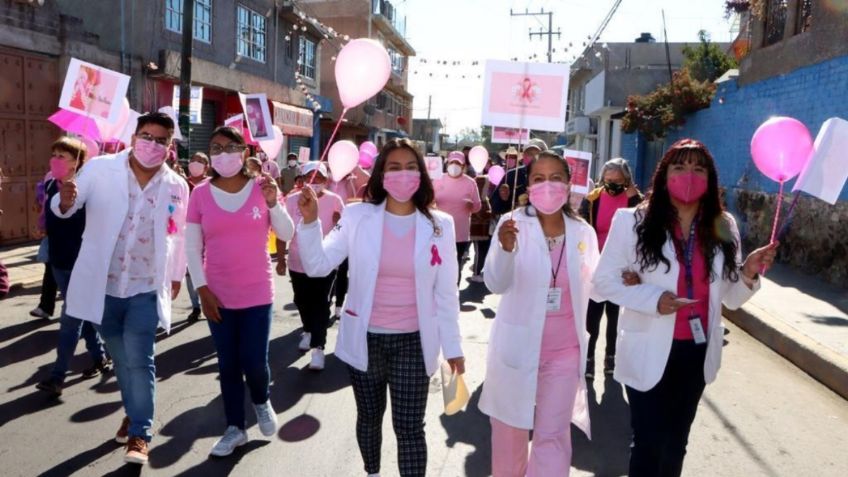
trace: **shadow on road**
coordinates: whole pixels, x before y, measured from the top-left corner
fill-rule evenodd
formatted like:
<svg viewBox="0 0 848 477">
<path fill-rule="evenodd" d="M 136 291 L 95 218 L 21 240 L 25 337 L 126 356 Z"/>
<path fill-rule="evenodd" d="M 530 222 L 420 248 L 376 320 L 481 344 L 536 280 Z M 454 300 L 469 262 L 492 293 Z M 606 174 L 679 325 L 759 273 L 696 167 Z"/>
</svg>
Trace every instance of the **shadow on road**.
<svg viewBox="0 0 848 477">
<path fill-rule="evenodd" d="M 251 452 L 261 448 L 269 444 L 269 441 L 260 441 L 254 440 L 236 449 L 231 455 L 224 458 L 217 458 L 211 457 L 199 464 L 178 474 L 177 477 L 210 476 L 221 476 L 230 475 L 233 470 L 240 461 L 242 457 Z"/>
<path fill-rule="evenodd" d="M 57 326 L 57 329 L 35 331 L 1 349 L 0 350 L 0 368 L 6 367 L 19 362 L 27 361 L 40 356 L 51 351 L 55 350 L 58 340 L 59 331 Z"/>
<path fill-rule="evenodd" d="M 0 404 L 0 427 L 1 427 L 16 419 L 62 404 L 62 400 L 48 396 L 41 391 L 33 390 L 33 392 L 6 403 Z"/>
<path fill-rule="evenodd" d="M 441 414 L 440 419 L 441 423 L 447 434 L 446 446 L 453 448 L 458 443 L 468 444 L 475 450 L 467 456 L 464 467 L 464 475 L 468 477 L 485 477 L 491 475 L 491 428 L 489 418 L 480 411 L 478 407 L 483 385 L 481 385 L 473 393 L 465 410 L 451 416 Z"/>
<path fill-rule="evenodd" d="M 604 392 L 599 403 L 591 380 L 586 384 L 589 385 L 588 396 L 591 420 L 592 442 L 579 430 L 572 425 L 572 447 L 573 451 L 572 466 L 578 469 L 590 472 L 597 476 L 622 476 L 628 474 L 631 435 L 629 407 L 624 398 L 624 387 L 609 376 L 604 381 Z"/>
<path fill-rule="evenodd" d="M 0 329 L 0 343 L 9 341 L 23 335 L 39 329 L 40 328 L 50 325 L 55 322 L 47 319 L 32 319 Z"/>
<path fill-rule="evenodd" d="M 107 455 L 121 449 L 121 445 L 110 439 L 96 447 L 82 452 L 67 460 L 40 474 L 39 477 L 63 477 L 71 475 L 85 468 L 94 462 Z M 124 475 L 132 475 L 130 474 L 121 474 Z"/>
</svg>

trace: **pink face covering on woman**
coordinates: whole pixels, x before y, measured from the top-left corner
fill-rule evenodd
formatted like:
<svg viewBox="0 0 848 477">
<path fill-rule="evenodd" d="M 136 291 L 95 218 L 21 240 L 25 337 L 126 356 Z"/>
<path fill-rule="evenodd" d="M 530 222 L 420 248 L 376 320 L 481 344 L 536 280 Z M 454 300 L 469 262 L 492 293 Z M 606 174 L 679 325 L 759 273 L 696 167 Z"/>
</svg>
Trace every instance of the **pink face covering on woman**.
<svg viewBox="0 0 848 477">
<path fill-rule="evenodd" d="M 133 155 L 143 167 L 150 169 L 160 166 L 165 162 L 167 155 L 168 149 L 167 147 L 156 142 L 142 139 L 137 139 L 132 151 Z"/>
<path fill-rule="evenodd" d="M 534 184 L 529 187 L 529 199 L 533 206 L 539 211 L 547 215 L 553 214 L 562 208 L 567 200 L 569 187 L 566 183 L 558 181 L 545 181 L 545 182 Z"/>
<path fill-rule="evenodd" d="M 220 176 L 228 178 L 234 176 L 242 170 L 243 166 L 243 153 L 239 152 L 232 153 L 222 153 L 211 157 L 211 164 L 213 168 Z"/>
<path fill-rule="evenodd" d="M 706 192 L 708 187 L 707 179 L 700 175 L 690 172 L 685 173 L 668 177 L 667 185 L 671 197 L 685 204 L 691 204 L 700 200 Z"/>
<path fill-rule="evenodd" d="M 52 156 L 49 162 L 50 171 L 54 178 L 58 180 L 64 180 L 68 175 L 71 170 L 71 168 L 67 161 L 61 156 Z"/>
<path fill-rule="evenodd" d="M 188 165 L 188 169 L 192 177 L 199 177 L 203 175 L 206 167 L 205 164 L 198 162 L 190 162 Z"/>
<path fill-rule="evenodd" d="M 399 202 L 405 202 L 409 201 L 418 189 L 420 185 L 420 171 L 393 171 L 384 173 L 383 186 L 392 198 Z"/>
</svg>

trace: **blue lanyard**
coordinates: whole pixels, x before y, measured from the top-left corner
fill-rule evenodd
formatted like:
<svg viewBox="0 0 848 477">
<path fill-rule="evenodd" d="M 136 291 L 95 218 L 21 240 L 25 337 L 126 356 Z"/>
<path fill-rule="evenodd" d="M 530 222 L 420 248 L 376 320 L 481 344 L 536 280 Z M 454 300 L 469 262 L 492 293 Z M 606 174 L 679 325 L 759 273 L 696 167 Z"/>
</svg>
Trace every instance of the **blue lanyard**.
<svg viewBox="0 0 848 477">
<path fill-rule="evenodd" d="M 692 222 L 690 228 L 690 232 L 686 246 L 683 252 L 686 285 L 687 291 L 687 297 L 690 299 L 694 299 L 694 288 L 693 265 L 693 258 L 695 250 L 695 240 L 698 217 L 696 217 Z"/>
</svg>

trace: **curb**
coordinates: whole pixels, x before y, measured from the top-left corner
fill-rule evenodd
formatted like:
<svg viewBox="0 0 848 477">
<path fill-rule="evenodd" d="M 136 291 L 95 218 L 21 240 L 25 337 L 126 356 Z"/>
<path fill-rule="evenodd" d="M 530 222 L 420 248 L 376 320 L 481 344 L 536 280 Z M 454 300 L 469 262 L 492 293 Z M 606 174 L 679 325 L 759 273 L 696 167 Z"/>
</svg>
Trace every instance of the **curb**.
<svg viewBox="0 0 848 477">
<path fill-rule="evenodd" d="M 748 305 L 736 310 L 724 308 L 723 315 L 736 325 L 811 376 L 845 399 L 848 399 L 848 359 L 825 347 L 764 311 Z"/>
</svg>

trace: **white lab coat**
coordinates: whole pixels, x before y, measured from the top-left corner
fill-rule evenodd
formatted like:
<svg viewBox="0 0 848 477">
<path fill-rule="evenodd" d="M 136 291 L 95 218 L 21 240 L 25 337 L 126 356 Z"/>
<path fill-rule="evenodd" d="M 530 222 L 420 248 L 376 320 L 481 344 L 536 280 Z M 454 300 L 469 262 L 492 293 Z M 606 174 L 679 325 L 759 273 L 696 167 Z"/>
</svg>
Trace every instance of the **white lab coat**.
<svg viewBox="0 0 848 477">
<path fill-rule="evenodd" d="M 76 180 L 77 188 L 77 197 L 74 205 L 64 215 L 59 211 L 60 193 L 54 196 L 51 203 L 52 210 L 60 218 L 68 218 L 83 206 L 86 210 L 86 223 L 81 248 L 72 273 L 66 298 L 67 314 L 99 325 L 103 317 L 108 271 L 117 240 L 129 209 L 128 159 L 130 148 L 117 154 L 103 156 L 87 163 Z M 169 331 L 171 318 L 171 281 L 180 282 L 186 274 L 186 264 L 184 248 L 185 221 L 188 198 L 187 181 L 168 168 L 165 166 L 154 217 L 154 233 L 155 267 L 157 280 L 159 325 Z M 168 233 L 168 218 L 174 218 L 177 228 L 177 233 Z M 173 205 L 173 213 L 168 209 Z"/>
<path fill-rule="evenodd" d="M 349 262 L 349 289 L 344 306 L 335 352 L 339 359 L 362 371 L 368 370 L 367 334 L 373 303 L 382 247 L 383 227 L 385 212 L 385 203 L 379 205 L 360 203 L 348 206 L 344 211 L 339 222 L 323 240 L 320 220 L 308 225 L 299 224 L 296 236 L 303 265 L 307 275 L 314 277 L 326 276 L 335 269 L 347 258 Z M 433 375 L 438 370 L 440 349 L 446 359 L 462 356 L 459 326 L 459 301 L 456 283 L 458 270 L 453 219 L 449 215 L 435 210 L 431 212 L 435 225 L 421 213 L 416 210 L 415 255 L 415 277 L 417 306 L 421 340 L 425 365 L 428 375 Z M 441 260 L 440 264 L 434 263 L 434 247 Z"/>
<path fill-rule="evenodd" d="M 498 243 L 493 243 L 486 260 L 483 273 L 485 282 L 491 292 L 502 295 L 490 336 L 486 375 L 479 406 L 482 412 L 511 426 L 524 429 L 533 429 L 542 338 L 546 316 L 546 297 L 550 285 L 552 264 L 542 228 L 537 217 L 528 215 L 523 209 L 515 211 L 513 217 L 519 230 L 516 251 L 507 254 Z M 590 426 L 585 378 L 588 338 L 585 322 L 590 294 L 591 280 L 599 255 L 595 231 L 584 221 L 565 217 L 565 241 L 567 266 L 574 317 L 580 348 L 579 387 L 571 420 L 589 436 Z M 497 230 L 510 217 L 506 215 L 501 218 Z"/>
<path fill-rule="evenodd" d="M 673 340 L 676 314 L 659 315 L 657 309 L 660 296 L 667 291 L 677 294 L 680 269 L 675 248 L 670 236 L 662 251 L 671 264 L 670 271 L 661 263 L 656 269 L 641 271 L 636 254 L 637 237 L 635 231 L 639 212 L 634 209 L 622 209 L 616 212 L 594 279 L 595 291 L 606 299 L 623 307 L 618 324 L 616 367 L 614 374 L 616 380 L 639 391 L 649 391 L 659 382 L 664 372 Z M 759 280 L 752 290 L 741 280 L 734 282 L 722 279 L 723 254 L 719 251 L 713 260 L 712 269 L 715 280 L 711 283 L 707 337 L 707 351 L 704 367 L 705 382 L 710 383 L 715 379 L 720 366 L 724 327 L 721 323 L 722 303 L 731 309 L 736 309 L 746 302 L 759 288 Z M 624 286 L 621 275 L 624 270 L 636 271 L 640 276 L 641 284 L 634 286 Z M 735 220 L 730 214 L 726 214 L 734 240 L 739 241 L 739 235 Z M 741 252 L 737 252 L 736 262 L 741 262 Z"/>
</svg>

